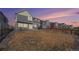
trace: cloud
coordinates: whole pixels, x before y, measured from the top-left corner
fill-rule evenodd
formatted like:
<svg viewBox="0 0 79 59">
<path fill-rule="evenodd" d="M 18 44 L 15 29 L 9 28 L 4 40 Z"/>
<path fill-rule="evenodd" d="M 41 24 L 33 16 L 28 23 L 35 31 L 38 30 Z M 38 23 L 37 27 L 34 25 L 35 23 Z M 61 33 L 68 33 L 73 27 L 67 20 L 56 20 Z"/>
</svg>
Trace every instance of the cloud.
<svg viewBox="0 0 79 59">
<path fill-rule="evenodd" d="M 45 19 L 53 19 L 51 20 L 64 23 L 75 26 L 79 26 L 79 9 L 77 8 L 74 9 L 71 9 L 59 12 L 52 13 L 52 11 L 50 14 L 41 16 L 38 18 Z"/>
<path fill-rule="evenodd" d="M 53 13 L 52 12 L 49 14 L 41 16 L 39 16 L 39 18 L 44 19 L 56 18 L 61 17 L 67 16 L 78 15 L 79 9 L 70 9 L 68 10 L 63 11 L 59 12 Z"/>
<path fill-rule="evenodd" d="M 11 20 L 10 22 L 9 20 L 9 25 L 14 26 L 15 26 L 16 23 L 15 20 Z"/>
</svg>

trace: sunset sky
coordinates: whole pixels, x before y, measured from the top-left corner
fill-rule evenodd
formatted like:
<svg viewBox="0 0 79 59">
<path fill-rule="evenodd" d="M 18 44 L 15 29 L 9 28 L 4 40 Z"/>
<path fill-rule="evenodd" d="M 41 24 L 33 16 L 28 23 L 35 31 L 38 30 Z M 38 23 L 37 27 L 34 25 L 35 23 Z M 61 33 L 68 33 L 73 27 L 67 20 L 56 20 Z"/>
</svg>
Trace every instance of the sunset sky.
<svg viewBox="0 0 79 59">
<path fill-rule="evenodd" d="M 48 20 L 46 19 L 51 20 L 55 22 L 64 23 L 75 26 L 79 26 L 79 9 L 77 8 L 11 8 L 13 9 L 9 8 L 0 8 L 0 12 L 1 10 L 6 16 L 9 20 L 9 24 L 14 25 L 15 23 L 15 13 L 20 11 L 25 10 L 29 11 L 32 15 L 34 17 L 41 18 L 39 19 L 46 20 L 44 19 Z"/>
</svg>

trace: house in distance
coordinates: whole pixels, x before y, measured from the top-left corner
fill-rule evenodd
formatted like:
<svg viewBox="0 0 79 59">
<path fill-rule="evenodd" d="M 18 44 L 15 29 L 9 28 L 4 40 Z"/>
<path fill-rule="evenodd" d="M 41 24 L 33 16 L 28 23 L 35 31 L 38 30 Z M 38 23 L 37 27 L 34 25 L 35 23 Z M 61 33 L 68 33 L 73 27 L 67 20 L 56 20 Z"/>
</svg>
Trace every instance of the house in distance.
<svg viewBox="0 0 79 59">
<path fill-rule="evenodd" d="M 37 18 L 33 17 L 33 25 L 34 29 L 41 29 L 41 20 Z"/>
</svg>

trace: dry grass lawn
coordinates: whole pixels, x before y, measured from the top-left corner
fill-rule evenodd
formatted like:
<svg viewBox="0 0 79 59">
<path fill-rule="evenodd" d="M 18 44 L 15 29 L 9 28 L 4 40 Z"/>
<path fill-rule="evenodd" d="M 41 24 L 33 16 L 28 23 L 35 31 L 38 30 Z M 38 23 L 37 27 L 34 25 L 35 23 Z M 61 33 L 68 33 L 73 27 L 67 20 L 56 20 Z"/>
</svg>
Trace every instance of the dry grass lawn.
<svg viewBox="0 0 79 59">
<path fill-rule="evenodd" d="M 48 30 L 37 30 L 33 31 L 27 31 L 15 32 L 15 34 L 11 36 L 11 39 L 8 43 L 8 48 L 7 46 L 8 50 L 9 50 L 13 49 L 11 50 L 23 51 L 29 50 L 30 51 L 36 51 L 34 50 L 39 51 L 45 51 L 49 50 L 47 51 L 55 50 L 53 51 L 57 50 L 60 51 L 60 50 L 64 51 L 62 50 L 72 50 L 72 49 L 74 46 L 74 41 L 75 43 L 73 35 L 63 33 L 58 31 Z"/>
</svg>

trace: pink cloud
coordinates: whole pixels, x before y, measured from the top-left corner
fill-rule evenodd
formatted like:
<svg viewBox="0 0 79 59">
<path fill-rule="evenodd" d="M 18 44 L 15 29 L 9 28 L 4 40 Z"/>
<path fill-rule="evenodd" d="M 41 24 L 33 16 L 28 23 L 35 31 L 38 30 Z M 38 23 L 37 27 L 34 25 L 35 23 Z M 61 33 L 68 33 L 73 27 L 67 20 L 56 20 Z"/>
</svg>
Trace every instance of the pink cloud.
<svg viewBox="0 0 79 59">
<path fill-rule="evenodd" d="M 65 19 L 61 19 L 61 17 L 74 16 L 78 16 L 79 11 L 78 7 L 77 9 L 71 9 L 60 12 L 52 13 L 51 11 L 51 13 L 47 15 L 41 16 L 38 18 L 45 19 L 52 19 L 54 21 L 61 22 L 71 25 L 75 26 L 79 26 L 79 22 L 74 21 L 76 20 L 72 21 L 72 19 L 67 20 Z M 69 20 L 70 20 L 70 21 L 69 22 Z"/>
<path fill-rule="evenodd" d="M 38 17 L 38 18 L 45 19 L 56 18 L 66 16 L 77 15 L 76 13 L 79 12 L 79 9 L 71 9 L 69 10 L 64 11 L 60 12 L 54 13 L 51 12 L 50 14 Z"/>
<path fill-rule="evenodd" d="M 15 20 L 11 20 L 9 23 L 11 26 L 15 26 L 16 23 Z"/>
<path fill-rule="evenodd" d="M 65 20 L 61 19 L 57 18 L 59 19 L 53 19 L 53 21 L 61 23 L 64 23 L 68 25 L 73 25 L 75 27 L 79 27 L 79 22 L 77 21 Z"/>
<path fill-rule="evenodd" d="M 79 27 L 79 22 L 72 22 L 70 23 L 74 25 L 72 26 Z"/>
</svg>

